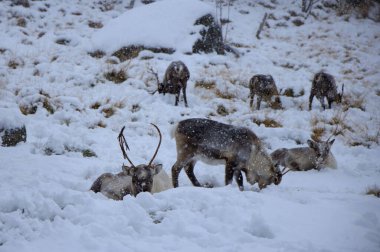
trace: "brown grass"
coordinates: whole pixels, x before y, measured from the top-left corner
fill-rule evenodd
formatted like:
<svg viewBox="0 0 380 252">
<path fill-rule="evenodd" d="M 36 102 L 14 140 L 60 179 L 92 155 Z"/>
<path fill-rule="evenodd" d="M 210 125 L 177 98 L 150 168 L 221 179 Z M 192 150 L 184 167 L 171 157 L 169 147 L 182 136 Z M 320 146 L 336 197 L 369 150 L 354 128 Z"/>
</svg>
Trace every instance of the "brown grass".
<svg viewBox="0 0 380 252">
<path fill-rule="evenodd" d="M 217 97 L 224 99 L 226 99 L 230 100 L 236 98 L 236 95 L 228 92 L 224 92 L 218 89 L 216 89 L 215 93 Z"/>
<path fill-rule="evenodd" d="M 322 140 L 323 135 L 326 133 L 326 128 L 324 127 L 316 127 L 312 129 L 311 139 L 318 142 Z"/>
<path fill-rule="evenodd" d="M 97 58 L 101 58 L 105 56 L 106 55 L 104 51 L 98 50 L 95 51 L 87 53 L 92 57 Z"/>
<path fill-rule="evenodd" d="M 373 186 L 367 188 L 366 193 L 366 195 L 372 195 L 377 197 L 380 198 L 380 189 L 377 185 L 373 185 Z"/>
<path fill-rule="evenodd" d="M 204 80 L 197 80 L 194 85 L 195 88 L 213 89 L 216 87 L 216 82 L 214 81 L 208 80 L 210 81 Z"/>
<path fill-rule="evenodd" d="M 102 109 L 102 112 L 106 118 L 108 118 L 112 116 L 113 116 L 116 111 L 117 110 L 113 107 L 108 107 L 110 108 L 106 108 Z"/>
<path fill-rule="evenodd" d="M 359 94 L 344 94 L 342 101 L 343 112 L 344 111 L 346 111 L 350 109 L 351 108 L 355 108 L 365 111 L 365 103 L 364 105 L 365 99 L 365 95 Z"/>
<path fill-rule="evenodd" d="M 108 80 L 113 82 L 117 84 L 119 84 L 123 82 L 129 78 L 124 70 L 118 70 L 120 71 L 115 70 L 111 70 L 111 71 L 104 74 L 104 77 Z"/>
<path fill-rule="evenodd" d="M 274 128 L 280 128 L 284 126 L 282 124 L 278 122 L 273 119 L 269 118 L 265 118 L 264 120 L 260 120 L 260 119 L 255 118 L 254 117 L 253 122 L 256 124 L 260 126 L 262 123 L 265 127 Z"/>
</svg>

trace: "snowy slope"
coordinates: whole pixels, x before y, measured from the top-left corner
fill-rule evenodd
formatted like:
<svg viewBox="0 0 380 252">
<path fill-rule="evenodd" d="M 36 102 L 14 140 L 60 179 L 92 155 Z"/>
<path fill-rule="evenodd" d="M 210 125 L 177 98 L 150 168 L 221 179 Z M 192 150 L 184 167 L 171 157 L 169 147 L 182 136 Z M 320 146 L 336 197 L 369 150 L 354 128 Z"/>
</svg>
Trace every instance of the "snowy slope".
<svg viewBox="0 0 380 252">
<path fill-rule="evenodd" d="M 124 21 L 139 13 L 133 30 L 143 29 L 147 35 L 157 34 L 157 27 L 137 20 L 156 16 L 157 7 L 146 5 L 137 0 L 133 9 L 128 9 L 129 1 L 29 1 L 30 7 L 12 6 L 10 0 L 0 2 L 0 125 L 26 124 L 28 142 L 0 149 L 0 251 L 188 251 L 378 251 L 380 246 L 380 200 L 365 193 L 369 187 L 380 184 L 379 110 L 380 74 L 380 25 L 370 19 L 357 18 L 354 13 L 337 17 L 333 9 L 318 4 L 306 20 L 301 10 L 300 1 L 262 1 L 236 0 L 230 8 L 227 41 L 236 47 L 241 55 L 238 59 L 233 54 L 186 55 L 180 49 L 171 55 L 144 51 L 134 60 L 119 63 L 110 55 L 114 49 L 130 39 L 145 40 L 137 34 L 116 39 L 106 33 L 116 34 Z M 315 128 L 324 128 L 323 140 L 340 130 L 332 149 L 338 163 L 338 170 L 325 169 L 321 171 L 289 172 L 278 186 L 272 185 L 261 191 L 245 182 L 245 192 L 240 192 L 235 184 L 224 186 L 224 167 L 197 163 L 195 173 L 201 182 L 211 182 L 216 186 L 212 189 L 193 187 L 183 171 L 180 175 L 180 187 L 152 195 L 145 193 L 116 202 L 88 190 L 95 179 L 103 172 L 118 172 L 123 162 L 116 137 L 122 126 L 126 125 L 125 135 L 131 148 L 130 156 L 135 163 L 143 163 L 150 159 L 159 138 L 149 123 L 157 123 L 163 134 L 162 146 L 156 159 L 168 173 L 176 159 L 175 141 L 169 136 L 173 125 L 181 119 L 203 117 L 250 128 L 263 140 L 269 152 L 281 147 L 304 146 Z M 174 106 L 174 96 L 149 95 L 156 87 L 154 77 L 147 70 L 152 66 L 162 80 L 166 67 L 174 60 L 183 60 L 192 74 L 188 83 L 188 109 L 181 101 L 178 107 Z M 260 111 L 249 108 L 247 83 L 252 74 L 272 74 L 281 92 L 290 87 L 298 97 L 281 96 L 285 110 L 272 110 L 264 103 Z M 332 110 L 321 111 L 319 103 L 315 98 L 312 111 L 307 111 L 312 75 L 323 68 L 335 76 L 338 86 L 345 85 L 345 105 L 334 105 Z M 188 16 L 180 14 L 186 9 L 170 0 L 164 0 L 155 4 L 170 5 L 179 25 L 210 9 L 216 11 L 213 1 L 183 1 L 195 12 Z M 105 80 L 104 74 L 113 70 L 127 72 L 127 80 L 120 84 Z M 107 55 L 98 59 L 88 55 L 98 40 Z M 259 41 L 254 35 L 265 12 L 270 14 Z M 270 118 L 283 126 L 275 128 L 267 127 L 254 122 Z M 215 87 L 208 89 L 197 86 L 200 81 L 215 81 Z M 159 38 L 170 44 L 179 38 L 169 34 Z M 84 158 L 81 153 L 86 150 L 94 151 L 96 157 Z M 178 46 L 190 45 L 192 37 L 186 37 Z M 30 111 L 35 106 L 37 112 L 24 115 L 19 110 Z M 103 24 L 102 30 L 90 27 L 92 23 Z M 222 16 L 227 19 L 229 9 L 224 5 Z M 295 19 L 303 20 L 304 25 L 294 26 Z M 169 15 L 162 15 L 162 23 L 171 20 Z M 220 115 L 221 105 L 227 113 Z"/>
</svg>

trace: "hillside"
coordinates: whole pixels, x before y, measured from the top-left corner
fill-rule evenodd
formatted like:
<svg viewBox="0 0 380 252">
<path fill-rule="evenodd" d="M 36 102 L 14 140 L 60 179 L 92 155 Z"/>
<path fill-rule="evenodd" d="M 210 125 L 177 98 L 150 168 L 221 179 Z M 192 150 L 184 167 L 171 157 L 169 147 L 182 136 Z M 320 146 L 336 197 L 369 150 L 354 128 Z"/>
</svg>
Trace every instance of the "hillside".
<svg viewBox="0 0 380 252">
<path fill-rule="evenodd" d="M 0 251 L 199 251 L 377 251 L 380 246 L 380 198 L 366 194 L 370 188 L 380 188 L 380 67 L 380 31 L 378 6 L 371 9 L 369 16 L 363 15 L 363 9 L 339 13 L 334 1 L 317 1 L 309 15 L 301 11 L 301 1 L 272 0 L 268 1 L 234 0 L 229 7 L 224 3 L 221 13 L 212 0 L 164 0 L 146 5 L 140 1 L 103 0 L 99 1 L 0 1 L 0 128 L 26 126 L 27 140 L 12 147 L 0 147 Z M 180 172 L 179 187 L 155 194 L 141 193 L 136 197 L 126 196 L 123 201 L 114 201 L 88 190 L 100 174 L 107 172 L 118 173 L 124 161 L 117 139 L 120 129 L 126 125 L 125 136 L 130 147 L 129 155 L 134 163 L 147 163 L 152 156 L 159 137 L 150 123 L 156 124 L 162 132 L 163 140 L 155 162 L 160 163 L 169 175 L 176 158 L 176 147 L 171 135 L 174 126 L 181 120 L 195 117 L 206 118 L 251 129 L 263 142 L 268 153 L 280 148 L 304 147 L 309 138 L 324 140 L 330 137 L 336 139 L 332 149 L 339 168 L 287 173 L 278 186 L 271 185 L 261 191 L 244 180 L 245 191 L 240 192 L 235 184 L 224 186 L 224 166 L 196 163 L 195 173 L 200 182 L 214 184 L 214 189 L 193 187 L 184 171 Z M 198 28 L 191 26 L 193 19 L 210 12 L 228 21 L 222 26 L 226 40 L 240 55 L 196 54 L 188 51 L 197 36 Z M 174 95 L 150 94 L 158 87 L 150 69 L 154 69 L 162 81 L 167 66 L 174 60 L 182 60 L 190 70 L 187 92 L 188 108 L 181 99 L 178 106 L 174 106 Z M 249 107 L 249 79 L 256 74 L 271 74 L 280 90 L 283 110 L 273 110 L 263 101 L 260 110 Z M 323 111 L 318 100 L 314 99 L 312 111 L 307 110 L 313 75 L 322 69 L 335 77 L 339 92 L 344 84 L 343 102 Z M 123 61 L 112 55 L 115 49 L 129 43 L 142 43 L 148 47 L 157 46 L 174 47 L 171 53 L 142 50 L 131 59 Z M 256 33 L 265 13 L 269 14 L 259 40 Z M 161 23 L 170 27 L 158 28 Z"/>
</svg>

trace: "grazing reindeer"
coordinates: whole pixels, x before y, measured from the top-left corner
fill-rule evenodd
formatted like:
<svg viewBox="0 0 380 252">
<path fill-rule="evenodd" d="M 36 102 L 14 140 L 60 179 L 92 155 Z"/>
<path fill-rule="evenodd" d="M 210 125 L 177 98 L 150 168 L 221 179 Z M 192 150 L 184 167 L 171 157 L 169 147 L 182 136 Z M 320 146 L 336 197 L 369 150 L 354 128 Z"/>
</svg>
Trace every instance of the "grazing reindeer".
<svg viewBox="0 0 380 252">
<path fill-rule="evenodd" d="M 179 101 L 180 91 L 182 89 L 185 106 L 188 107 L 187 99 L 186 94 L 186 90 L 187 82 L 190 76 L 189 70 L 185 64 L 181 61 L 174 61 L 169 65 L 167 69 L 162 83 L 159 82 L 158 74 L 151 69 L 150 68 L 150 72 L 154 74 L 156 78 L 158 87 L 157 90 L 152 93 L 153 95 L 157 91 L 164 94 L 168 93 L 171 94 L 175 94 L 176 98 L 175 102 L 175 106 L 177 106 Z"/>
<path fill-rule="evenodd" d="M 122 200 L 125 195 L 130 194 L 134 196 L 141 192 L 159 192 L 171 188 L 170 178 L 162 168 L 162 164 L 152 164 L 158 152 L 161 142 L 162 136 L 160 130 L 156 125 L 152 124 L 158 131 L 160 138 L 157 148 L 153 156 L 148 165 L 142 164 L 135 166 L 127 155 L 124 145 L 128 151 L 129 149 L 124 136 L 123 133 L 125 127 L 123 127 L 118 137 L 119 142 L 124 158 L 128 160 L 131 166 L 122 165 L 122 172 L 117 174 L 105 173 L 98 177 L 91 187 L 91 191 L 103 193 L 106 197 L 116 200 Z"/>
<path fill-rule="evenodd" d="M 334 156 L 331 152 L 331 147 L 335 140 L 335 139 L 329 141 L 329 139 L 324 142 L 316 142 L 312 140 L 307 141 L 309 147 L 304 147 L 288 149 L 284 148 L 278 149 L 271 153 L 272 160 L 277 164 L 295 171 L 305 171 L 313 169 L 319 170 L 324 167 L 337 168 L 337 164 Z"/>
<path fill-rule="evenodd" d="M 225 169 L 225 185 L 230 184 L 234 176 L 240 190 L 243 190 L 243 181 L 241 171 L 245 172 L 247 181 L 251 184 L 258 182 L 259 188 L 261 189 L 272 183 L 278 185 L 281 181 L 283 175 L 278 168 L 274 166 L 270 157 L 264 149 L 258 138 L 250 129 L 233 126 L 206 119 L 194 118 L 180 121 L 173 131 L 176 142 L 177 152 L 177 160 L 172 169 L 172 181 L 174 187 L 178 187 L 178 177 L 182 167 L 194 186 L 201 186 L 193 172 L 195 164 L 199 158 L 213 163 L 220 161 L 226 164 Z"/>
<path fill-rule="evenodd" d="M 312 102 L 315 95 L 320 102 L 322 106 L 323 110 L 325 110 L 325 97 L 327 98 L 329 110 L 330 109 L 333 102 L 341 103 L 342 101 L 343 94 L 344 90 L 344 83 L 342 86 L 342 93 L 339 94 L 337 91 L 337 87 L 333 76 L 322 71 L 314 75 L 314 78 L 313 78 L 311 90 L 309 98 L 309 110 L 313 109 L 312 108 Z"/>
<path fill-rule="evenodd" d="M 257 100 L 257 109 L 259 110 L 262 99 L 269 104 L 270 107 L 274 109 L 279 109 L 282 107 L 281 102 L 277 88 L 274 80 L 272 76 L 270 75 L 254 75 L 250 80 L 249 84 L 250 94 L 250 107 L 254 106 L 253 105 L 254 96 L 257 94 L 258 95 Z M 274 101 L 271 100 L 274 95 L 275 97 Z"/>
</svg>

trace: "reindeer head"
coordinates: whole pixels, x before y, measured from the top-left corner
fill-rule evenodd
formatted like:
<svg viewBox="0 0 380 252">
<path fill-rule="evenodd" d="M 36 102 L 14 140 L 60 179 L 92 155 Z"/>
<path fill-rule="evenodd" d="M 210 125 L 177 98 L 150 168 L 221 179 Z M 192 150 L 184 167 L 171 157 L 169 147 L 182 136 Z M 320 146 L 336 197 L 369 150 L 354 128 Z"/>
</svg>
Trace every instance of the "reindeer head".
<svg viewBox="0 0 380 252">
<path fill-rule="evenodd" d="M 127 175 L 132 177 L 133 194 L 136 195 L 141 192 L 151 192 L 153 184 L 153 177 L 157 174 L 162 170 L 162 164 L 152 164 L 152 163 L 156 156 L 158 152 L 159 148 L 161 144 L 162 136 L 160 131 L 158 127 L 154 124 L 152 124 L 157 130 L 160 136 L 159 143 L 153 156 L 148 164 L 142 164 L 135 166 L 129 158 L 127 154 L 126 150 L 129 150 L 129 146 L 128 146 L 123 133 L 125 127 L 123 127 L 118 137 L 119 142 L 124 158 L 128 160 L 131 166 L 127 166 L 123 165 L 123 172 Z"/>
<path fill-rule="evenodd" d="M 319 167 L 323 161 L 325 161 L 329 155 L 331 148 L 332 144 L 334 143 L 335 139 L 331 140 L 330 142 L 329 138 L 327 141 L 321 142 L 316 142 L 312 140 L 308 140 L 307 142 L 310 148 L 314 150 L 316 154 L 317 159 L 316 160 L 317 169 L 320 169 L 320 167 Z"/>
<path fill-rule="evenodd" d="M 160 164 L 154 164 L 150 166 L 150 167 L 146 165 L 139 165 L 135 167 L 133 166 L 127 166 L 123 165 L 123 172 L 127 175 L 132 177 L 132 184 L 135 190 L 134 190 L 136 195 L 137 194 L 141 192 L 151 192 L 153 184 L 153 177 L 159 173 L 162 169 L 162 165 Z"/>
</svg>

